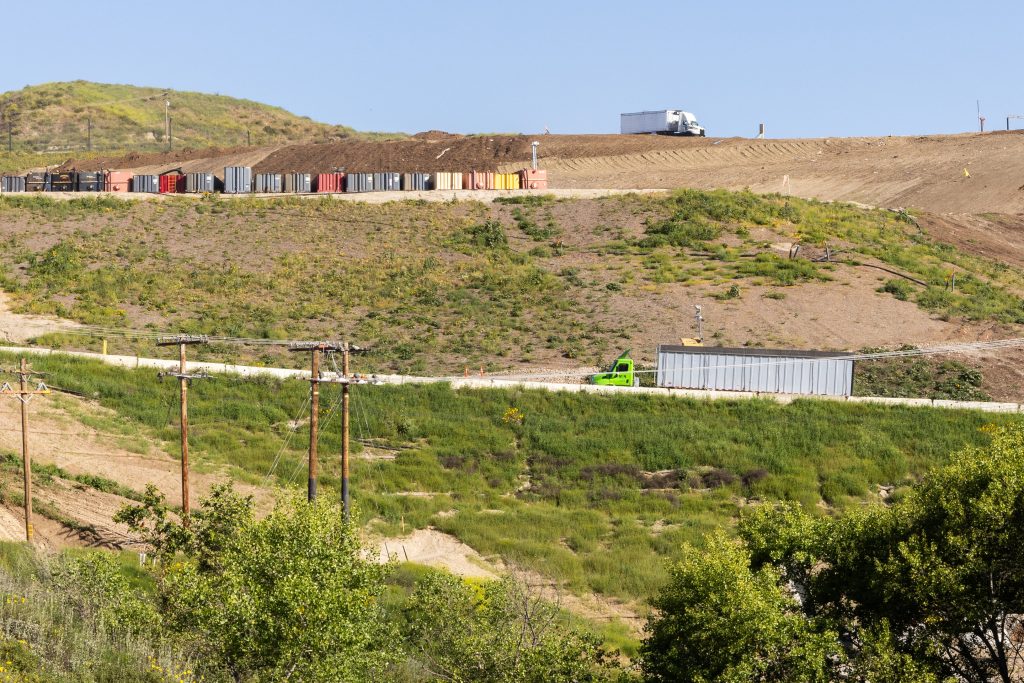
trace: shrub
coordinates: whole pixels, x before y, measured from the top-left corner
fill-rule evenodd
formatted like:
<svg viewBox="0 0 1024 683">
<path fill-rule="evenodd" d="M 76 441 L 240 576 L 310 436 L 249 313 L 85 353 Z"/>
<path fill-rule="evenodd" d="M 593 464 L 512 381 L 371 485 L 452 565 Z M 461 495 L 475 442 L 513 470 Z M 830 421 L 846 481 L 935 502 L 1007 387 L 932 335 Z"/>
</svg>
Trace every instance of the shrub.
<svg viewBox="0 0 1024 683">
<path fill-rule="evenodd" d="M 877 291 L 891 294 L 897 299 L 901 301 L 907 301 L 910 295 L 914 290 L 912 285 L 908 280 L 901 278 L 888 280 Z"/>
</svg>

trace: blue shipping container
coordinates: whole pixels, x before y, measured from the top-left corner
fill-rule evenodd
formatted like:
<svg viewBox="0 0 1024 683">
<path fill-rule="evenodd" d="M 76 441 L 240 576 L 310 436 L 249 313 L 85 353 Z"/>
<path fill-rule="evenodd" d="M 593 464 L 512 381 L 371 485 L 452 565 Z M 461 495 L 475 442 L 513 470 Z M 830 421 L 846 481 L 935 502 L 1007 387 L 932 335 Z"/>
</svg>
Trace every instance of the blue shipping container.
<svg viewBox="0 0 1024 683">
<path fill-rule="evenodd" d="M 368 173 L 350 173 L 345 175 L 345 189 L 346 193 L 355 192 L 369 192 L 374 190 L 374 174 Z"/>
<path fill-rule="evenodd" d="M 11 192 L 26 192 L 26 178 L 22 176 L 3 176 L 0 180 L 0 192 L 10 193 Z"/>
<path fill-rule="evenodd" d="M 397 191 L 401 189 L 401 176 L 399 173 L 383 172 L 385 173 L 375 174 L 375 191 Z M 377 176 L 381 176 L 378 183 Z"/>
<path fill-rule="evenodd" d="M 256 174 L 254 184 L 256 193 L 277 193 L 282 192 L 282 174 L 263 173 Z"/>
<path fill-rule="evenodd" d="M 145 193 L 159 193 L 159 176 L 155 175 L 134 175 L 131 184 L 131 191 Z"/>
<path fill-rule="evenodd" d="M 311 174 L 305 173 L 289 173 L 284 175 L 284 184 L 283 191 L 287 193 L 308 193 L 312 192 L 312 178 Z"/>
<path fill-rule="evenodd" d="M 186 193 L 211 193 L 215 191 L 215 179 L 213 173 L 188 173 L 186 177 Z"/>
<path fill-rule="evenodd" d="M 224 192 L 228 194 L 252 193 L 252 171 L 251 167 L 237 167 L 225 167 L 224 178 Z"/>
<path fill-rule="evenodd" d="M 409 191 L 423 191 L 432 189 L 431 175 L 427 173 L 406 173 L 402 175 L 402 190 Z"/>
</svg>

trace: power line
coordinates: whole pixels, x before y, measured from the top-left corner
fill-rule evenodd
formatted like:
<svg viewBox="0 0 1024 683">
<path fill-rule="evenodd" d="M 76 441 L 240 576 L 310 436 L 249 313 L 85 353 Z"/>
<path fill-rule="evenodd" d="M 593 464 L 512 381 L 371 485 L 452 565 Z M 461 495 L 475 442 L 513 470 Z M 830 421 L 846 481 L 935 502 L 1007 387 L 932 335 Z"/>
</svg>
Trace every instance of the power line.
<svg viewBox="0 0 1024 683">
<path fill-rule="evenodd" d="M 297 430 L 290 430 L 281 447 L 278 451 L 271 466 L 266 475 L 263 482 L 263 486 L 265 487 L 276 470 L 283 454 L 289 445 Z M 305 400 L 299 410 L 298 414 L 293 422 L 297 424 L 310 400 L 310 396 L 308 394 Z"/>
</svg>

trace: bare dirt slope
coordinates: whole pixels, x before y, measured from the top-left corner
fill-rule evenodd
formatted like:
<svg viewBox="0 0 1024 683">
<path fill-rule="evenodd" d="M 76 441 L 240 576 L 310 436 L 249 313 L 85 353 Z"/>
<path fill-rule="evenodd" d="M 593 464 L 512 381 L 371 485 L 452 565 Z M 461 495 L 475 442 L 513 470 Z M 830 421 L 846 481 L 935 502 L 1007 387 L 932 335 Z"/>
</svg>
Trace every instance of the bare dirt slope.
<svg viewBox="0 0 1024 683">
<path fill-rule="evenodd" d="M 181 506 L 180 462 L 167 452 L 173 447 L 154 440 L 150 435 L 103 431 L 86 425 L 86 421 L 116 421 L 116 415 L 86 400 L 60 394 L 52 394 L 29 403 L 30 445 L 33 461 L 38 465 L 56 465 L 71 475 L 96 475 L 141 493 L 151 483 L 165 494 L 170 505 Z M 42 501 L 78 524 L 93 527 L 93 531 L 85 535 L 77 534 L 40 514 L 35 515 L 41 541 L 50 546 L 93 544 L 118 546 L 131 544 L 133 540 L 127 528 L 113 523 L 112 517 L 130 499 L 57 477 L 48 481 L 36 474 L 37 483 L 33 498 Z M 21 454 L 20 408 L 9 401 L 0 406 L 0 450 Z M 193 500 L 206 496 L 214 485 L 231 479 L 195 457 L 190 479 Z M 8 512 L 0 507 L 0 540 L 20 540 L 24 535 L 21 511 Z M 236 489 L 255 498 L 258 508 L 266 510 L 273 504 L 271 490 L 235 482 Z M 7 519 L 13 513 L 16 524 Z"/>
<path fill-rule="evenodd" d="M 991 212 L 1014 214 L 1024 211 L 1024 134 L 1014 132 L 939 136 L 834 139 L 682 141 L 692 143 L 689 148 L 676 146 L 636 153 L 570 158 L 545 156 L 545 164 L 558 187 L 682 187 L 743 189 L 833 200 L 847 200 L 888 207 L 915 207 L 934 212 L 982 213 Z"/>
</svg>

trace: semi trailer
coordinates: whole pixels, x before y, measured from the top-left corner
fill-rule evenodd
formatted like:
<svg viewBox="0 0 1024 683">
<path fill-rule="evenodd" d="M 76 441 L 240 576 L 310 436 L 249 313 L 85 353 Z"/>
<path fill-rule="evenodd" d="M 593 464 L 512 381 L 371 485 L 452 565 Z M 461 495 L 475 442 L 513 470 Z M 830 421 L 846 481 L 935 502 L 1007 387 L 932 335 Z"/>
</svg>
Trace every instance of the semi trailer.
<svg viewBox="0 0 1024 683">
<path fill-rule="evenodd" d="M 705 130 L 698 122 L 696 118 L 692 113 L 680 110 L 657 110 L 620 114 L 620 126 L 622 134 L 657 134 L 670 135 L 705 136 Z"/>
</svg>

